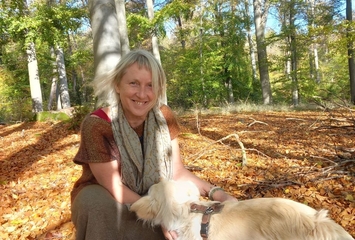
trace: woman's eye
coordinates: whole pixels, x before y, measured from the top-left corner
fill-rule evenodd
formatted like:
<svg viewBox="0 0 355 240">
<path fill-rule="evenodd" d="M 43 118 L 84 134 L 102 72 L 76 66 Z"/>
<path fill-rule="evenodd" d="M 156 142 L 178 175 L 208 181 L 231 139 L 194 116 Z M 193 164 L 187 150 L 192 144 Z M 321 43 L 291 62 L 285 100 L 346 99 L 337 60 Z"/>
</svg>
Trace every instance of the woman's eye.
<svg viewBox="0 0 355 240">
<path fill-rule="evenodd" d="M 130 82 L 130 85 L 135 86 L 139 84 L 136 82 Z"/>
</svg>

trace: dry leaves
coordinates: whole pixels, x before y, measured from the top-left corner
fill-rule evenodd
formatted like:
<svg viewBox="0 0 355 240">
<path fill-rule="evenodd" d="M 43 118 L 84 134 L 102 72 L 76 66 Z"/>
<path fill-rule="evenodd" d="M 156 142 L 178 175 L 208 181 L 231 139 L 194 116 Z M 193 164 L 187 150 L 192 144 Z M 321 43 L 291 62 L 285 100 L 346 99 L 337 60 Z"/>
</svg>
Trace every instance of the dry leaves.
<svg viewBox="0 0 355 240">
<path fill-rule="evenodd" d="M 350 115 L 343 112 L 332 112 L 331 116 L 326 112 L 265 112 L 263 113 L 241 113 L 226 115 L 199 116 L 199 125 L 194 116 L 180 118 L 182 129 L 180 144 L 185 165 L 202 178 L 221 186 L 239 199 L 262 197 L 283 197 L 295 200 L 316 208 L 328 208 L 331 217 L 355 237 L 355 128 Z M 70 202 L 69 195 L 72 185 L 81 174 L 81 168 L 71 162 L 77 150 L 80 138 L 77 132 L 68 130 L 68 126 L 60 122 L 54 123 L 28 123 L 0 126 L 0 239 L 74 239 L 74 228 L 70 220 Z M 245 148 L 249 165 L 243 166 L 241 162 L 242 152 L 240 146 L 235 138 L 230 138 L 217 142 L 231 134 L 237 134 Z"/>
</svg>

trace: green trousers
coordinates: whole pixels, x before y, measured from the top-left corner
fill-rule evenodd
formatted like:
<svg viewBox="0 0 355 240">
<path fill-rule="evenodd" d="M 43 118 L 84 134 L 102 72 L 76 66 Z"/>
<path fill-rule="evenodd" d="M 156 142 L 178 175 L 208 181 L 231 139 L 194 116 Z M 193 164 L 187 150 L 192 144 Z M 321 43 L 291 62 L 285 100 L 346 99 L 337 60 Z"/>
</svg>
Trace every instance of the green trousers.
<svg viewBox="0 0 355 240">
<path fill-rule="evenodd" d="M 118 203 L 106 189 L 99 185 L 90 185 L 85 187 L 79 192 L 74 201 L 71 208 L 72 216 L 72 222 L 74 223 L 76 230 L 76 240 L 161 240 L 165 239 L 160 227 L 153 228 L 142 223 L 142 221 L 138 221 L 134 212 L 130 212 L 127 205 Z"/>
</svg>

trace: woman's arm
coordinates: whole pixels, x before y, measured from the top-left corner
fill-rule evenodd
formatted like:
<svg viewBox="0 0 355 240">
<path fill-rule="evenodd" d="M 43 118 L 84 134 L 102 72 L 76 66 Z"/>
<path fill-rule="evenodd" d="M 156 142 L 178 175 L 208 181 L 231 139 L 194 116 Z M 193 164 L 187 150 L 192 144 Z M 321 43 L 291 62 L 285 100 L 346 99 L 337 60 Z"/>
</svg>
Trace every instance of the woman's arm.
<svg viewBox="0 0 355 240">
<path fill-rule="evenodd" d="M 172 140 L 172 148 L 173 168 L 174 170 L 173 179 L 177 181 L 190 181 L 192 182 L 199 188 L 201 196 L 208 197 L 210 190 L 215 186 L 201 179 L 185 168 L 181 160 L 181 158 L 178 141 L 176 137 L 175 139 Z M 231 200 L 236 201 L 237 199 L 229 195 L 223 191 L 219 190 L 214 192 L 212 198 L 213 196 L 213 200 L 222 202 L 224 201 Z"/>
<path fill-rule="evenodd" d="M 124 204 L 131 204 L 138 200 L 140 197 L 139 195 L 131 190 L 126 186 L 122 183 L 121 178 L 119 174 L 118 167 L 118 161 L 110 161 L 112 162 L 98 163 L 89 163 L 90 168 L 93 174 L 100 185 L 106 188 L 117 201 Z"/>
</svg>

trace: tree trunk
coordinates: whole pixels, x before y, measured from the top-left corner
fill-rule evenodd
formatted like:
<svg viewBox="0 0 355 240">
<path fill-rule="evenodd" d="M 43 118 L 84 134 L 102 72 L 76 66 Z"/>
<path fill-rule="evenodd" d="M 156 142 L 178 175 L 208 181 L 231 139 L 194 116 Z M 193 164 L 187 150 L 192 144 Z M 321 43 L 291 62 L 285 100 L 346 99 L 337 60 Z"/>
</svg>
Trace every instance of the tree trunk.
<svg viewBox="0 0 355 240">
<path fill-rule="evenodd" d="M 121 58 L 121 45 L 118 27 L 118 23 L 116 15 L 115 4 L 114 0 L 90 0 L 89 5 L 91 24 L 93 36 L 94 64 L 95 72 L 95 76 L 101 75 L 114 68 L 117 64 Z"/>
<path fill-rule="evenodd" d="M 235 103 L 234 93 L 233 92 L 233 87 L 232 80 L 229 76 L 227 79 L 226 85 L 225 83 L 227 89 L 228 95 L 228 103 L 232 103 L 231 104 Z"/>
<path fill-rule="evenodd" d="M 321 81 L 319 69 L 319 64 L 318 49 L 316 44 L 313 44 L 313 52 L 315 72 L 315 77 L 314 75 L 316 83 L 318 83 L 318 85 Z"/>
<path fill-rule="evenodd" d="M 153 31 L 152 38 L 152 47 L 153 53 L 157 60 L 158 60 L 160 64 L 161 62 L 159 48 L 158 39 L 155 31 Z M 148 17 L 150 21 L 153 21 L 154 17 L 154 11 L 153 0 L 146 0 L 147 7 L 148 11 Z"/>
<path fill-rule="evenodd" d="M 249 47 L 249 53 L 251 62 L 252 72 L 253 82 L 257 82 L 257 70 L 255 54 L 255 44 L 252 37 L 251 30 L 251 25 L 249 20 L 246 20 L 246 24 L 247 36 Z M 250 1 L 246 0 L 244 2 L 244 18 L 247 19 L 248 19 L 250 15 L 249 8 L 249 2 Z"/>
<path fill-rule="evenodd" d="M 202 89 L 203 94 L 203 98 L 202 103 L 204 107 L 207 107 L 207 97 L 205 87 L 204 70 L 203 49 L 204 45 L 203 40 L 203 36 L 204 32 L 203 27 L 203 18 L 204 12 L 203 1 L 201 1 L 200 4 L 201 11 L 200 18 L 200 31 L 199 35 L 200 39 L 200 46 L 199 50 L 200 54 L 200 73 Z"/>
<path fill-rule="evenodd" d="M 52 111 L 52 107 L 56 97 L 57 85 L 58 78 L 57 77 L 58 72 L 57 69 L 57 65 L 55 60 L 53 60 L 52 65 L 52 76 L 50 93 L 47 107 L 49 112 L 51 109 Z M 51 58 L 54 59 L 55 59 L 55 55 L 54 48 L 52 47 L 50 48 Z"/>
<path fill-rule="evenodd" d="M 156 32 L 157 31 L 153 31 L 152 40 L 152 48 L 153 54 L 160 64 L 161 64 L 161 61 L 159 47 L 158 38 Z M 153 21 L 154 17 L 154 11 L 153 0 L 146 0 L 147 7 L 148 11 L 148 17 L 150 21 Z M 163 99 L 164 99 L 162 103 L 167 104 L 167 100 L 166 89 L 163 94 L 162 100 Z"/>
<path fill-rule="evenodd" d="M 182 19 L 181 16 L 177 16 L 177 19 L 179 31 L 179 35 L 182 48 L 185 49 L 186 45 L 185 35 L 183 29 L 182 23 Z"/>
<path fill-rule="evenodd" d="M 125 6 L 125 1 L 123 0 L 115 0 L 116 11 L 118 24 L 118 31 L 119 31 L 121 47 L 121 51 L 122 55 L 123 55 L 127 54 L 130 50 L 128 34 L 126 19 Z"/>
<path fill-rule="evenodd" d="M 257 50 L 258 60 L 259 72 L 262 90 L 262 96 L 264 104 L 272 104 L 272 95 L 270 82 L 269 75 L 267 55 L 265 39 L 265 29 L 266 23 L 269 7 L 269 1 L 265 0 L 263 7 L 262 4 L 262 0 L 253 0 L 254 16 L 255 28 L 256 36 Z"/>
<path fill-rule="evenodd" d="M 298 68 L 297 57 L 297 50 L 296 37 L 295 16 L 295 3 L 291 0 L 289 4 L 289 25 L 290 23 L 289 29 L 290 27 L 289 33 L 290 31 L 289 38 L 290 43 L 291 63 L 291 69 L 292 89 L 292 99 L 294 107 L 299 105 L 299 94 L 298 79 L 297 72 Z"/>
<path fill-rule="evenodd" d="M 41 88 L 39 75 L 37 58 L 36 55 L 35 45 L 32 41 L 27 49 L 28 61 L 28 67 L 30 86 L 32 102 L 32 111 L 37 113 L 38 112 L 42 112 L 43 110 L 43 105 Z"/>
<path fill-rule="evenodd" d="M 355 31 L 352 29 L 351 24 L 353 20 L 352 19 L 352 4 L 351 0 L 346 0 L 346 18 L 348 21 L 349 27 L 347 28 L 348 42 L 348 63 L 349 71 L 350 87 L 351 103 L 355 105 L 355 66 L 353 45 L 353 41 L 351 41 L 350 36 L 351 33 Z"/>
<path fill-rule="evenodd" d="M 61 108 L 59 109 L 63 109 L 70 108 L 71 106 L 68 88 L 68 83 L 67 78 L 65 65 L 64 58 L 64 53 L 62 48 L 58 46 L 56 52 L 56 60 L 59 77 L 59 91 L 61 102 Z"/>
<path fill-rule="evenodd" d="M 315 82 L 319 84 L 321 80 L 320 78 L 319 67 L 318 48 L 316 43 L 312 43 L 309 52 L 310 50 L 310 74 L 311 78 L 315 80 Z M 314 20 L 315 16 L 315 0 L 308 0 L 309 2 L 309 7 L 310 9 L 308 13 L 308 19 L 312 19 L 311 20 L 308 24 L 310 29 L 314 29 L 315 26 L 313 18 Z M 316 36 L 312 36 L 311 38 L 316 40 Z"/>
</svg>

